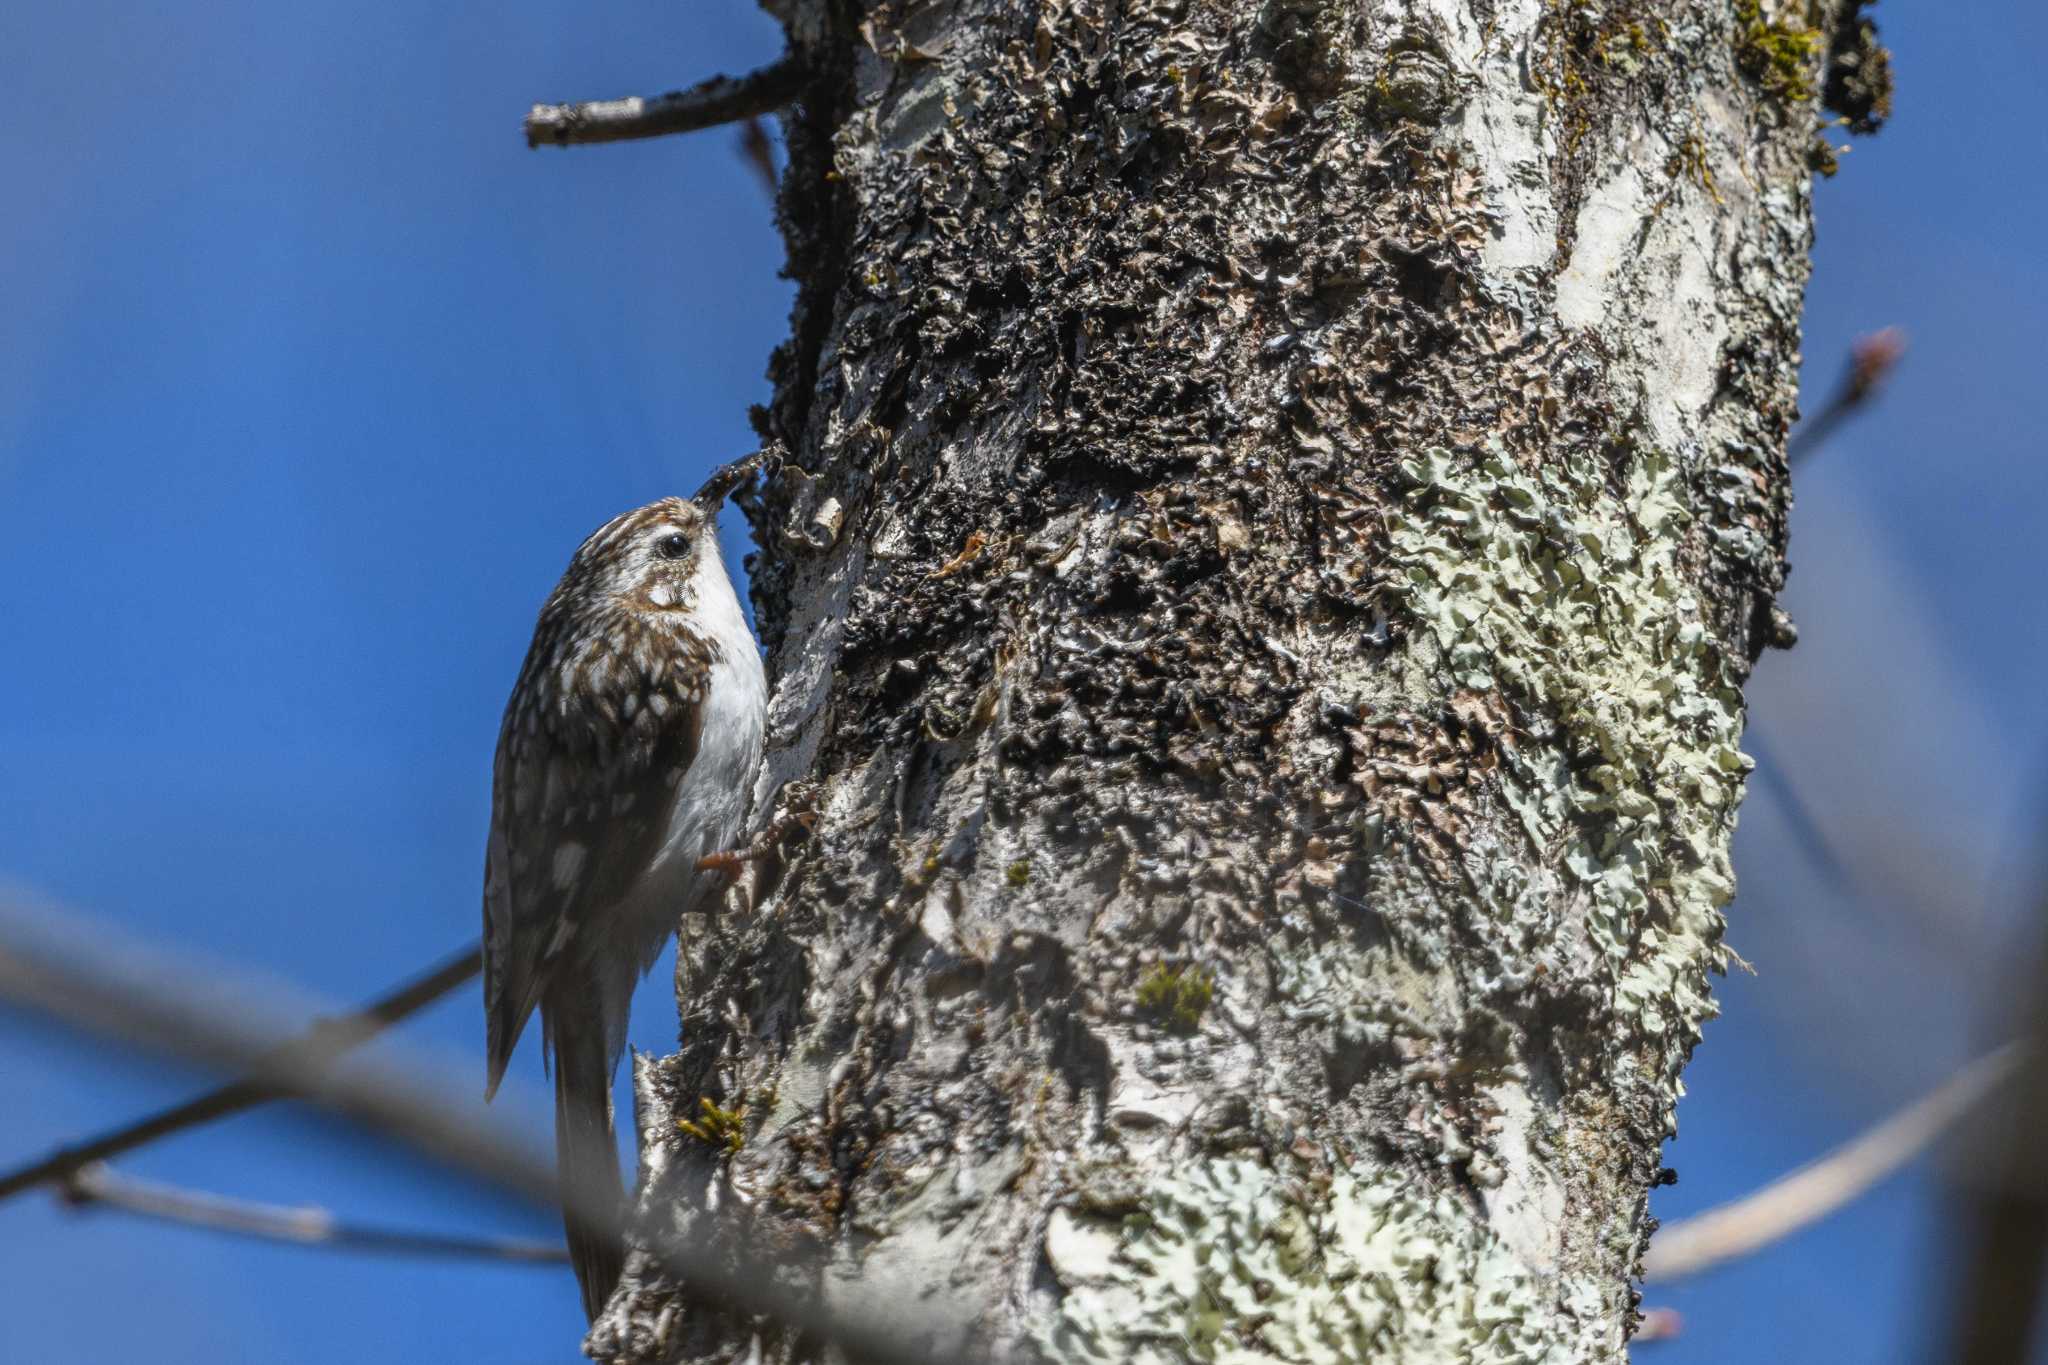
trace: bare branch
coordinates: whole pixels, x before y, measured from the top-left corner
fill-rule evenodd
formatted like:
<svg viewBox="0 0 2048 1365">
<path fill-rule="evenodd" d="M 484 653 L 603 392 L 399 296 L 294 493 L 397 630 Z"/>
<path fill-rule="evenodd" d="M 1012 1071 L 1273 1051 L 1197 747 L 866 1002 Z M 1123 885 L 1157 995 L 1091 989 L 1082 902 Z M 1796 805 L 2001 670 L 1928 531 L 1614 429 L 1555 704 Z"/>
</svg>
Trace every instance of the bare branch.
<svg viewBox="0 0 2048 1365">
<path fill-rule="evenodd" d="M 1940 1087 L 1834 1151 L 1743 1198 L 1664 1228 L 1645 1257 L 1643 1275 L 1645 1281 L 1665 1281 L 1695 1274 L 1768 1245 L 1842 1207 L 1929 1146 L 1949 1126 L 2009 1077 L 2026 1053 L 2025 1045 L 2014 1041 L 1964 1067 Z"/>
<path fill-rule="evenodd" d="M 562 1244 L 538 1240 L 466 1238 L 375 1228 L 344 1222 L 327 1210 L 316 1206 L 286 1206 L 241 1200 L 126 1176 L 99 1162 L 75 1171 L 61 1188 L 61 1198 L 79 1208 L 105 1207 L 134 1215 L 245 1236 L 306 1246 L 401 1254 L 469 1258 L 533 1264 L 567 1264 L 567 1253 Z"/>
<path fill-rule="evenodd" d="M 169 1135 L 237 1113 L 279 1097 L 284 1091 L 249 1080 L 237 1081 L 123 1127 L 62 1149 L 39 1161 L 0 1176 L 0 1201 L 45 1183 L 65 1180 L 92 1163 L 104 1161 Z M 421 1009 L 477 975 L 481 968 L 480 947 L 471 946 L 370 1004 L 357 1014 L 316 1022 L 306 1035 L 288 1046 L 292 1057 L 310 1063 L 339 1055 Z"/>
<path fill-rule="evenodd" d="M 382 1057 L 361 1058 L 341 1069 L 332 1060 L 277 1041 L 288 1033 L 258 987 L 214 969 L 203 972 L 125 947 L 106 926 L 95 926 L 89 945 L 28 914 L 16 903 L 0 903 L 0 1001 L 151 1052 L 250 1076 L 274 1092 L 305 1099 L 400 1140 L 450 1166 L 628 1239 L 630 1233 L 677 1283 L 676 1299 L 701 1312 L 763 1316 L 877 1363 L 959 1361 L 973 1328 L 964 1317 L 941 1306 L 929 1287 L 835 1284 L 830 1303 L 818 1284 L 822 1267 L 763 1258 L 727 1213 L 702 1206 L 692 1212 L 688 1237 L 665 1228 L 632 1227 L 616 1196 L 595 1188 L 560 1188 L 553 1160 L 522 1137 L 452 1109 L 440 1099 L 464 1081 Z M 178 982 L 204 982 L 204 992 L 173 987 Z"/>
<path fill-rule="evenodd" d="M 536 104 L 525 117 L 524 128 L 528 147 L 578 145 L 654 137 L 731 123 L 769 113 L 793 101 L 804 85 L 805 69 L 792 54 L 743 77 L 717 76 L 686 89 L 651 98 L 637 97 L 556 105 Z"/>
</svg>

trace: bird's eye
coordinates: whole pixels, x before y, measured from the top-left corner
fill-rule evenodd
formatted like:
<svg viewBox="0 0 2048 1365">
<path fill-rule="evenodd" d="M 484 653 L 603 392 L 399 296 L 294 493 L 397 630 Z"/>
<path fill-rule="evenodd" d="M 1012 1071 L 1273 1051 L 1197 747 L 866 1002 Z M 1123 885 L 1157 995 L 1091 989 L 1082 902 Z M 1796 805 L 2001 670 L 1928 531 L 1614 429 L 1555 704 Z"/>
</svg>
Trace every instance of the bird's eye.
<svg viewBox="0 0 2048 1365">
<path fill-rule="evenodd" d="M 656 550 L 660 557 L 673 560 L 685 557 L 690 551 L 692 542 L 687 535 L 680 533 L 672 533 L 661 538 L 656 544 Z"/>
</svg>

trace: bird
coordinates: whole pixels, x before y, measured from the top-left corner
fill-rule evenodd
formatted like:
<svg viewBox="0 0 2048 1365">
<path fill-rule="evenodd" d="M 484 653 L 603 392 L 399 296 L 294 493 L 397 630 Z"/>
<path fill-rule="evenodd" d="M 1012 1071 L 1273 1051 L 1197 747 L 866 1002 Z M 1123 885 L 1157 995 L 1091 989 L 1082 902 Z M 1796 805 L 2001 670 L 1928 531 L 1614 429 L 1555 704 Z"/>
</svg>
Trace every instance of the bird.
<svg viewBox="0 0 2048 1365">
<path fill-rule="evenodd" d="M 575 1208 L 624 1207 L 611 1097 L 633 992 L 687 912 L 706 906 L 738 864 L 730 846 L 743 828 L 763 737 L 767 690 L 761 656 L 719 554 L 714 517 L 730 483 L 722 470 L 695 498 L 668 497 L 619 515 L 585 538 L 540 611 L 531 644 L 503 714 L 495 755 L 484 883 L 484 986 L 488 1052 L 487 1102 L 499 1089 L 515 1046 L 535 1008 L 541 1013 L 544 1063 L 552 1056 L 558 1165 L 567 1240 L 586 1315 L 594 1323 L 623 1272 L 616 1218 L 607 1225 L 576 1216 Z"/>
</svg>

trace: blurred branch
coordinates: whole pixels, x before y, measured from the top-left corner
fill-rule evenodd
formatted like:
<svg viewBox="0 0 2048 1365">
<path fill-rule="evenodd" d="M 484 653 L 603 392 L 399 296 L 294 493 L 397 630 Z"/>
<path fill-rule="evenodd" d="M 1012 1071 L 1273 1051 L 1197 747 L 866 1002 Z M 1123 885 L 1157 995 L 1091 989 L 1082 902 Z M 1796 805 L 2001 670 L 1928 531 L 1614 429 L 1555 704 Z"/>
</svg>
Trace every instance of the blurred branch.
<svg viewBox="0 0 2048 1365">
<path fill-rule="evenodd" d="M 2044 1265 L 2048 1267 L 2048 1211 L 2037 1176 L 1974 1195 L 1966 1201 L 1959 1273 L 1961 1306 L 1954 1319 L 1953 1347 L 1946 1357 L 1960 1365 L 2021 1365 L 2031 1359 Z M 2026 1147 L 2030 1155 L 2038 1146 L 2039 1128 L 2030 1130 Z M 2026 1106 L 2038 1116 L 2041 1104 L 2037 1096 Z"/>
<path fill-rule="evenodd" d="M 68 1180 L 78 1171 L 180 1131 L 214 1121 L 280 1097 L 287 1092 L 275 1086 L 244 1079 L 90 1140 L 62 1148 L 39 1161 L 0 1176 L 0 1201 L 45 1183 Z M 351 1015 L 317 1022 L 276 1060 L 277 1066 L 316 1065 L 354 1047 L 438 999 L 478 974 L 481 968 L 481 949 L 473 945 Z"/>
<path fill-rule="evenodd" d="M 553 1160 L 500 1126 L 471 1119 L 440 1099 L 462 1084 L 457 1078 L 371 1056 L 340 1069 L 329 1055 L 308 1063 L 305 1049 L 278 1043 L 286 1030 L 261 1007 L 263 992 L 216 969 L 203 974 L 126 948 L 103 926 L 95 926 L 89 943 L 34 921 L 16 905 L 0 904 L 0 1001 L 163 1055 L 243 1074 L 278 1093 L 303 1098 L 401 1140 L 447 1165 L 627 1238 L 630 1231 L 676 1285 L 679 1300 L 703 1313 L 759 1315 L 837 1346 L 848 1356 L 876 1362 L 935 1362 L 961 1359 L 957 1344 L 971 1337 L 970 1323 L 933 1308 L 928 1289 L 837 1282 L 830 1307 L 817 1282 L 820 1268 L 763 1258 L 727 1212 L 699 1206 L 686 1228 L 631 1228 L 614 1192 L 558 1185 Z"/>
<path fill-rule="evenodd" d="M 1969 1064 L 1937 1089 L 1836 1150 L 1741 1199 L 1671 1225 L 1658 1234 L 1644 1260 L 1643 1279 L 1662 1282 L 1694 1274 L 1765 1247 L 1839 1209 L 1928 1147 L 1946 1128 L 2006 1080 L 2026 1054 L 2026 1044 L 2014 1041 Z"/>
<path fill-rule="evenodd" d="M 1815 867 L 1840 891 L 1854 890 L 1854 883 L 1846 864 L 1823 832 L 1813 811 L 1789 777 L 1789 771 L 1779 760 L 1774 744 L 1770 743 L 1760 724 L 1753 717 L 1745 728 L 1742 742 L 1756 761 L 1755 772 L 1777 797 L 1792 837 Z"/>
<path fill-rule="evenodd" d="M 1959 1207 L 1956 1254 L 1951 1258 L 1958 1303 L 1952 1319 L 1950 1349 L 1944 1357 L 1961 1365 L 2016 1365 L 2036 1358 L 2044 1275 L 2048 1270 L 2048 1186 L 2041 1169 L 2042 1134 L 2048 1119 L 2048 995 L 2048 943 L 2036 949 L 2030 970 L 2005 985 L 2026 1002 L 2031 1056 L 2023 1074 L 1984 1132 L 1982 1144 L 1968 1151 L 1951 1181 Z M 2048 908 L 2048 883 L 2036 888 L 2034 923 L 2037 933 Z"/>
<path fill-rule="evenodd" d="M 1796 463 L 1819 448 L 1843 420 L 1872 399 L 1903 357 L 1907 346 L 1904 330 L 1894 326 L 1860 337 L 1852 344 L 1849 369 L 1828 404 L 1798 428 L 1787 441 L 1787 460 Z"/>
<path fill-rule="evenodd" d="M 1631 1340 L 1631 1345 L 1677 1339 L 1683 1332 L 1683 1317 L 1675 1310 L 1664 1307 L 1651 1307 L 1643 1310 L 1641 1320 Z"/>
<path fill-rule="evenodd" d="M 366 1227 L 342 1222 L 327 1210 L 312 1206 L 285 1206 L 234 1199 L 121 1175 L 102 1163 L 92 1163 L 72 1173 L 59 1192 L 64 1201 L 79 1208 L 107 1207 L 129 1214 L 235 1234 L 308 1246 L 416 1255 L 459 1257 L 542 1264 L 567 1264 L 567 1251 L 561 1244 L 535 1240 L 462 1238 Z"/>
<path fill-rule="evenodd" d="M 740 147 L 742 155 L 760 180 L 771 202 L 776 199 L 778 190 L 777 177 L 771 140 L 759 117 L 750 117 L 741 128 Z"/>
<path fill-rule="evenodd" d="M 781 60 L 742 77 L 717 76 L 684 90 L 649 98 L 635 96 L 613 100 L 533 106 L 523 122 L 528 148 L 544 145 L 567 146 L 636 139 L 686 132 L 734 122 L 771 112 L 793 101 L 803 87 L 806 71 L 795 55 L 785 55 Z"/>
</svg>

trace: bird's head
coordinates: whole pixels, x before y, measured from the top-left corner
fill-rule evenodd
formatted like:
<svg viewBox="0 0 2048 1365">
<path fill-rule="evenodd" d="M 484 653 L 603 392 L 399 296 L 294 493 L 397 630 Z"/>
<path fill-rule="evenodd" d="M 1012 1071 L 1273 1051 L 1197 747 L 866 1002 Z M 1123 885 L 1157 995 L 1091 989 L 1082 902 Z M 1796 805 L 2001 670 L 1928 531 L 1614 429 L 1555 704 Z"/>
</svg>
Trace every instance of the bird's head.
<svg viewBox="0 0 2048 1365">
<path fill-rule="evenodd" d="M 724 571 L 717 546 L 715 516 L 695 501 L 671 496 L 620 515 L 587 538 L 575 553 L 563 584 L 576 583 L 584 600 L 599 599 L 636 611 L 688 612 L 703 600 L 707 577 L 722 579 Z"/>
</svg>

